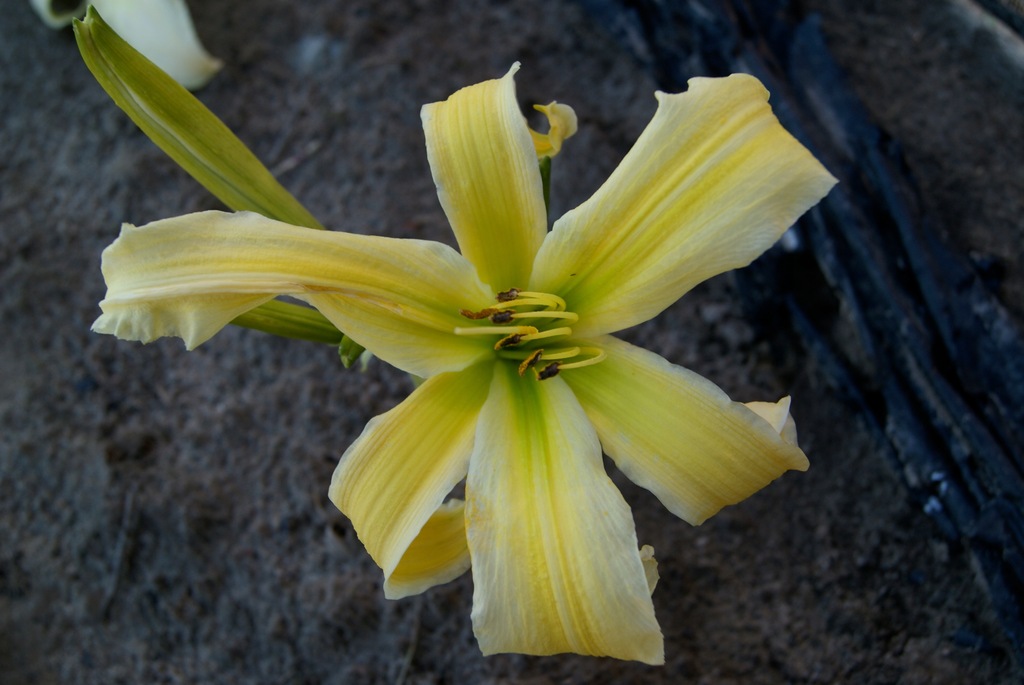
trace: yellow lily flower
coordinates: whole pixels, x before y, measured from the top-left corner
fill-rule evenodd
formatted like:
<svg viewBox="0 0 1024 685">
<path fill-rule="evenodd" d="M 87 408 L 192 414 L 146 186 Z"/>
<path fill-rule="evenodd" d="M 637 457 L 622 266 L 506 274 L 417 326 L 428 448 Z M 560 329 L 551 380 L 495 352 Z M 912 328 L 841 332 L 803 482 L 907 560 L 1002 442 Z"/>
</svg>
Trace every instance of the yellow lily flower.
<svg viewBox="0 0 1024 685">
<path fill-rule="evenodd" d="M 517 65 L 504 77 L 468 87 L 422 110 L 430 168 L 461 253 L 439 243 L 310 230 L 247 213 L 204 212 L 125 228 L 102 257 L 108 292 L 94 330 L 140 341 L 179 335 L 190 349 L 211 337 L 234 317 L 280 294 L 305 300 L 381 360 L 426 380 L 403 403 L 374 419 L 341 457 L 329 493 L 384 573 L 386 597 L 400 598 L 451 580 L 473 567 L 473 627 L 483 653 L 516 652 L 540 655 L 568 652 L 664 663 L 663 641 L 650 594 L 658 577 L 651 547 L 639 547 L 629 507 L 603 469 L 602 448 L 630 479 L 651 491 L 674 513 L 693 525 L 757 491 L 789 469 L 807 469 L 784 398 L 781 403 L 734 403 L 714 383 L 611 335 L 657 315 L 700 281 L 753 261 L 836 182 L 812 155 L 783 129 L 770 110 L 766 89 L 751 75 L 692 79 L 686 94 L 657 94 L 658 111 L 631 151 L 595 195 L 547 228 L 537 148 L 517 103 L 513 78 Z M 466 500 L 444 500 L 464 478 Z"/>
</svg>

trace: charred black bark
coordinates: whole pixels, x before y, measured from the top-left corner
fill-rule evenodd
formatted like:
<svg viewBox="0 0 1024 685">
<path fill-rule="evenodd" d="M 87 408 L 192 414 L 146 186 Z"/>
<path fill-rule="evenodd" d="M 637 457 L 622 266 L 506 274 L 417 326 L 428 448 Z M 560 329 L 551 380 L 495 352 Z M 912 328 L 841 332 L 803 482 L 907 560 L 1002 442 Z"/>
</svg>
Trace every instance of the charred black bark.
<svg viewBox="0 0 1024 685">
<path fill-rule="evenodd" d="M 785 0 L 582 0 L 583 5 L 633 51 L 666 90 L 681 91 L 690 76 L 750 72 L 769 87 L 773 108 L 786 127 L 812 149 L 841 183 L 794 228 L 798 246 L 787 252 L 777 248 L 740 274 L 751 309 L 784 345 L 799 342 L 889 456 L 913 499 L 934 521 L 944 537 L 969 549 L 982 573 L 1018 663 L 1024 659 L 1024 340 L 1016 323 L 990 291 L 974 264 L 942 243 L 931 218 L 921 208 L 913 179 L 903 164 L 898 143 L 874 126 L 828 50 L 816 17 L 798 18 Z"/>
</svg>

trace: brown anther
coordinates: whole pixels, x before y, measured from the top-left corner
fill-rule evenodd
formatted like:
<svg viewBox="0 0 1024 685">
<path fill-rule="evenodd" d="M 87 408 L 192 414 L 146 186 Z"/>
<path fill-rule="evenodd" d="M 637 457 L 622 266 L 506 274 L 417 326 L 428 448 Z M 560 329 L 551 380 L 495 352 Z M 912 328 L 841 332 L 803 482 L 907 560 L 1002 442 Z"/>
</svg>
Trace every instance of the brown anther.
<svg viewBox="0 0 1024 685">
<path fill-rule="evenodd" d="M 559 362 L 552 362 L 547 365 L 538 372 L 538 380 L 542 381 L 558 375 L 560 366 Z"/>
<path fill-rule="evenodd" d="M 498 341 L 493 349 L 500 350 L 520 344 L 524 335 L 524 334 L 519 333 L 507 336 Z"/>
<path fill-rule="evenodd" d="M 518 368 L 518 372 L 520 376 L 523 376 L 527 370 L 535 366 L 542 356 L 543 349 L 539 349 L 534 351 L 531 355 L 521 362 Z"/>
<path fill-rule="evenodd" d="M 518 299 L 520 291 L 518 288 L 510 288 L 509 290 L 500 292 L 497 295 L 497 302 L 507 302 L 512 301 Z"/>
<path fill-rule="evenodd" d="M 475 320 L 486 318 L 494 314 L 497 310 L 490 308 L 486 308 L 478 312 L 465 309 L 460 309 L 460 314 L 467 318 Z"/>
<path fill-rule="evenodd" d="M 513 319 L 513 312 L 509 310 L 503 310 L 492 313 L 489 318 L 492 323 L 499 324 L 503 324 L 510 323 Z"/>
</svg>

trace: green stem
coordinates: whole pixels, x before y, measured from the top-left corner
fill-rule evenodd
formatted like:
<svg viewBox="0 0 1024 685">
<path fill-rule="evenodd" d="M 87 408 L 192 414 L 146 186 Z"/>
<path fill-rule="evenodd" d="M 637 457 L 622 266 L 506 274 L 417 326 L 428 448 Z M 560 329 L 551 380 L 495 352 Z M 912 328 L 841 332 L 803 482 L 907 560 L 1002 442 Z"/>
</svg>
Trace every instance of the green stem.
<svg viewBox="0 0 1024 685">
<path fill-rule="evenodd" d="M 273 300 L 257 308 L 236 317 L 231 323 L 236 325 L 269 333 L 283 337 L 335 345 L 341 345 L 345 337 L 328 319 L 314 309 L 296 304 Z"/>
<path fill-rule="evenodd" d="M 338 346 L 339 357 L 346 369 L 351 368 L 360 358 L 365 351 L 365 348 L 354 341 L 346 335 Z"/>
<path fill-rule="evenodd" d="M 550 183 L 552 159 L 549 155 L 539 158 L 539 164 L 543 188 L 543 194 L 546 212 L 550 212 Z"/>
</svg>

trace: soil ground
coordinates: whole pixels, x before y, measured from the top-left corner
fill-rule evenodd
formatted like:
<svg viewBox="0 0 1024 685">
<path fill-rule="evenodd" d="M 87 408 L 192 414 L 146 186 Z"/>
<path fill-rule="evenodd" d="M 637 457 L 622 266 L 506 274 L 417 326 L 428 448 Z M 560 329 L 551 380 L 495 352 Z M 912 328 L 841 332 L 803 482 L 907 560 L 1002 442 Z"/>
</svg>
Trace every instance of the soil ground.
<svg viewBox="0 0 1024 685">
<path fill-rule="evenodd" d="M 578 657 L 480 656 L 470 629 L 471 576 L 398 603 L 383 599 L 380 573 L 325 494 L 336 460 L 370 418 L 400 401 L 412 388 L 406 376 L 377 362 L 364 373 L 343 371 L 333 350 L 232 328 L 190 354 L 172 339 L 142 347 L 89 333 L 104 291 L 98 257 L 124 220 L 134 223 L 220 206 L 138 132 L 95 83 L 78 57 L 70 32 L 52 32 L 37 21 L 27 3 L 13 3 L 2 16 L 0 206 L 0 531 L 0 680 L 4 683 L 596 683 L 809 683 L 1008 684 L 1023 680 L 965 550 L 945 542 L 928 516 L 911 505 L 896 474 L 847 408 L 833 397 L 811 360 L 778 360 L 747 323 L 729 275 L 707 282 L 633 337 L 675 362 L 703 373 L 742 401 L 792 394 L 802 444 L 813 463 L 695 529 L 674 518 L 647 493 L 614 474 L 635 512 L 640 540 L 656 548 L 662 576 L 653 600 L 667 640 L 665 667 Z M 453 2 L 442 12 L 429 2 L 232 2 L 190 3 L 204 43 L 228 66 L 200 95 L 326 225 L 347 231 L 450 240 L 424 156 L 418 108 L 468 84 L 503 74 L 516 59 L 524 63 L 517 81 L 522 102 L 565 101 L 580 114 L 581 131 L 556 161 L 553 216 L 585 199 L 614 168 L 653 112 L 655 83 L 574 3 L 552 0 Z M 806 0 L 801 9 L 822 11 L 831 44 L 878 123 L 903 143 L 912 169 L 948 240 L 1004 275 L 1001 292 L 1010 311 L 1022 315 L 1023 78 L 1013 52 L 953 10 L 958 1 L 873 2 Z"/>
</svg>

